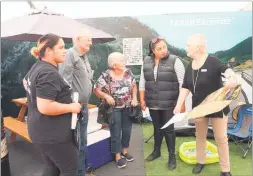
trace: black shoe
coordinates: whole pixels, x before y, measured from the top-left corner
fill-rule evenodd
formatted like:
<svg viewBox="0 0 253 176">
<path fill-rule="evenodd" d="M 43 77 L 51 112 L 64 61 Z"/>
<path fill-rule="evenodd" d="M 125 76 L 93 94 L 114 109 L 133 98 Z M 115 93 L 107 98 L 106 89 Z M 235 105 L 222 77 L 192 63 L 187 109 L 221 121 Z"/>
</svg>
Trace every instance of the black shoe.
<svg viewBox="0 0 253 176">
<path fill-rule="evenodd" d="M 221 171 L 220 176 L 232 176 L 230 172 L 222 172 Z"/>
<path fill-rule="evenodd" d="M 130 162 L 133 161 L 134 161 L 133 155 L 132 157 L 129 153 L 126 153 L 124 156 L 123 153 L 121 153 L 121 156 L 126 159 L 126 161 Z"/>
<path fill-rule="evenodd" d="M 176 169 L 176 157 L 174 153 L 173 154 L 169 154 L 169 158 L 168 165 L 169 170 L 173 170 Z"/>
<path fill-rule="evenodd" d="M 120 159 L 117 161 L 116 160 L 116 165 L 117 163 L 118 168 L 122 168 L 126 167 L 126 160 L 122 158 Z"/>
<path fill-rule="evenodd" d="M 160 157 L 161 156 L 159 152 L 153 151 L 146 159 L 147 163 L 148 162 L 152 161 Z"/>
<path fill-rule="evenodd" d="M 202 164 L 196 163 L 198 164 L 194 167 L 196 168 L 193 168 L 192 173 L 195 174 L 199 174 L 202 170 L 204 168 L 204 164 Z"/>
</svg>

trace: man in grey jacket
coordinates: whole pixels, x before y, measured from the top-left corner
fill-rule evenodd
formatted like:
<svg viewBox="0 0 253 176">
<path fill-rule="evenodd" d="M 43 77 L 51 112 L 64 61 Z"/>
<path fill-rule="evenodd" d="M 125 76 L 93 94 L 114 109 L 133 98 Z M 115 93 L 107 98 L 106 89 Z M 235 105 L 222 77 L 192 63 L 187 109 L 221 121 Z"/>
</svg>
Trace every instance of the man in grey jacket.
<svg viewBox="0 0 253 176">
<path fill-rule="evenodd" d="M 80 130 L 78 134 L 79 139 L 79 143 L 78 170 L 77 176 L 84 176 L 87 167 L 87 136 L 88 114 L 88 104 L 89 98 L 92 92 L 92 87 L 93 71 L 90 66 L 88 59 L 86 55 L 92 45 L 91 35 L 88 31 L 83 29 L 76 33 L 76 34 L 73 38 L 73 47 L 68 50 L 65 59 L 64 63 L 58 65 L 59 71 L 65 80 L 72 88 L 74 92 L 79 92 L 79 101 L 82 105 L 82 109 L 78 116 L 77 129 Z"/>
</svg>

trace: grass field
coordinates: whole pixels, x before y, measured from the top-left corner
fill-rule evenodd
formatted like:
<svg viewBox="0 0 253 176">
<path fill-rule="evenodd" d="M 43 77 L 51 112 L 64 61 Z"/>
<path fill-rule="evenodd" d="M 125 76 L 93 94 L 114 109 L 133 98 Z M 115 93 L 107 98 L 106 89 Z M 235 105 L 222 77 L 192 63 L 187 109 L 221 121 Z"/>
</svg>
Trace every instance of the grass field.
<svg viewBox="0 0 253 176">
<path fill-rule="evenodd" d="M 179 158 L 178 151 L 180 145 L 184 142 L 194 141 L 196 137 L 177 137 L 176 141 L 177 159 L 177 168 L 172 171 L 168 170 L 167 164 L 168 160 L 168 156 L 167 147 L 164 138 L 161 151 L 162 155 L 161 157 L 151 162 L 145 163 L 146 176 L 190 176 L 195 174 L 192 174 L 192 169 L 195 165 L 190 165 L 184 162 Z M 252 149 L 244 160 L 242 157 L 242 151 L 234 144 L 230 142 L 229 144 L 230 148 L 230 156 L 231 168 L 231 172 L 233 176 L 252 176 Z M 201 172 L 200 176 L 220 176 L 219 163 L 212 164 L 206 165 L 202 172 Z M 143 130 L 143 134 L 144 140 L 148 139 L 153 133 L 153 127 L 150 123 L 148 124 L 143 124 L 142 126 Z M 154 142 L 152 138 L 148 143 L 144 143 L 144 155 L 145 159 L 153 150 L 153 146 Z M 215 144 L 215 140 L 209 140 L 209 142 Z"/>
</svg>

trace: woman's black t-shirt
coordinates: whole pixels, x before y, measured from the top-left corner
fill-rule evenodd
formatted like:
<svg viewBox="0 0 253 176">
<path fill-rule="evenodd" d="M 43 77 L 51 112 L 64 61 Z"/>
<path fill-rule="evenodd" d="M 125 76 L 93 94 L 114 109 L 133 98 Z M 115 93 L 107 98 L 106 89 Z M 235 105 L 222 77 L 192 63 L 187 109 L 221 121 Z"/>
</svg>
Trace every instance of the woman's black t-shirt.
<svg viewBox="0 0 253 176">
<path fill-rule="evenodd" d="M 208 56 L 205 62 L 201 68 L 197 70 L 193 70 L 192 67 L 192 62 L 189 64 L 186 70 L 182 87 L 190 90 L 192 94 L 192 106 L 193 108 L 197 106 L 211 93 L 217 90 L 223 86 L 221 77 L 221 73 L 224 73 L 227 68 L 228 68 L 227 65 L 222 63 L 219 59 L 214 56 L 208 55 Z M 223 115 L 222 111 L 216 113 L 205 116 L 207 117 L 223 117 Z M 227 115 L 229 111 L 229 107 L 228 106 L 223 109 L 224 114 Z M 195 93 L 194 90 L 194 83 L 195 85 Z"/>
<path fill-rule="evenodd" d="M 33 143 L 43 143 L 50 144 L 61 143 L 66 142 L 72 140 L 71 123 L 71 113 L 60 115 L 52 116 L 41 114 L 38 110 L 37 104 L 36 97 L 39 97 L 45 99 L 53 100 L 60 103 L 64 103 L 68 104 L 72 102 L 71 99 L 71 88 L 68 84 L 59 74 L 56 67 L 47 62 L 43 61 L 37 61 L 33 66 L 28 73 L 26 79 L 28 83 L 27 95 L 28 99 L 28 129 L 29 135 Z"/>
</svg>

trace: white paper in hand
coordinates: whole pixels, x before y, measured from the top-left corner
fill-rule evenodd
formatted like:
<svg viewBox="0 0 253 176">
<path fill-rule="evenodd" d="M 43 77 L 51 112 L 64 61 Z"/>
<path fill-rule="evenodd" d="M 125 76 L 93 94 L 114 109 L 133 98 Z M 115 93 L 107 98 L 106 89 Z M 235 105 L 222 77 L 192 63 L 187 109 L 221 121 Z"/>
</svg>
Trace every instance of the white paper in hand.
<svg viewBox="0 0 253 176">
<path fill-rule="evenodd" d="M 72 113 L 71 130 L 72 129 L 73 131 L 76 127 L 77 121 L 77 113 Z M 73 102 L 76 103 L 78 102 L 79 97 L 79 93 L 78 92 L 74 92 L 73 95 Z"/>
<path fill-rule="evenodd" d="M 150 116 L 149 108 L 147 106 L 145 110 L 142 110 L 143 118 L 149 118 Z"/>
<path fill-rule="evenodd" d="M 186 115 L 189 113 L 186 112 L 184 113 L 179 113 L 174 115 L 161 129 L 163 129 L 174 123 L 183 121 L 184 119 L 185 121 Z"/>
</svg>

